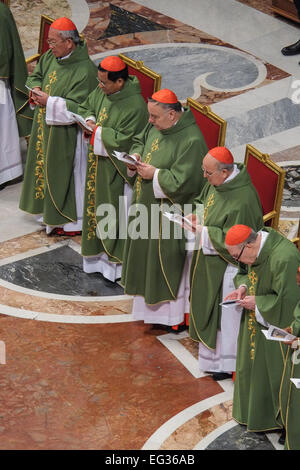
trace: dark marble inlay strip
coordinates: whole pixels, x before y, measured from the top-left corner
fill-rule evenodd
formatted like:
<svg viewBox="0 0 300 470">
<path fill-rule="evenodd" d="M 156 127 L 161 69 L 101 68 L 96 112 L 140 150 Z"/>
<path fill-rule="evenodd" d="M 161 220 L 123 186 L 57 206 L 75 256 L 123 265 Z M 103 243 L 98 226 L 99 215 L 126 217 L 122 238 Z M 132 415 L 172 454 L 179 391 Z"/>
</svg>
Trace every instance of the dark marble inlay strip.
<svg viewBox="0 0 300 470">
<path fill-rule="evenodd" d="M 99 273 L 87 274 L 83 272 L 82 263 L 82 256 L 68 246 L 63 246 L 47 252 L 4 265 L 0 267 L 0 278 L 6 281 L 22 287 L 32 289 L 38 291 L 62 295 L 77 296 L 110 296 L 123 295 L 124 291 L 120 285 L 107 280 Z"/>
</svg>

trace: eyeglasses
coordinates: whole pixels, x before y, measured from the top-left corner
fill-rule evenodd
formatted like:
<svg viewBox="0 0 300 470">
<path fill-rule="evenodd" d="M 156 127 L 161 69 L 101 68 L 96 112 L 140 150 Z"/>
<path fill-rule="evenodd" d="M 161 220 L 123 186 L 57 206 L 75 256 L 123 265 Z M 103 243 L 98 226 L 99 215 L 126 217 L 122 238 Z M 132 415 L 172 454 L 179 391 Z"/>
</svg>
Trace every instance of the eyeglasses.
<svg viewBox="0 0 300 470">
<path fill-rule="evenodd" d="M 220 171 L 222 170 L 218 169 L 212 172 L 208 172 L 205 168 L 201 167 L 201 168 L 203 172 L 204 173 L 208 176 L 211 176 L 215 173 Z"/>
<path fill-rule="evenodd" d="M 106 85 L 106 83 L 105 83 L 97 77 L 97 81 L 98 81 L 100 85 L 105 87 Z"/>
<path fill-rule="evenodd" d="M 241 257 L 243 253 L 245 248 L 246 248 L 246 246 L 248 245 L 244 244 L 237 258 L 236 256 L 235 258 L 236 262 L 237 260 L 238 262 Z"/>
<path fill-rule="evenodd" d="M 63 42 L 67 39 L 61 39 L 63 40 L 55 41 L 47 40 L 48 45 L 52 47 L 54 47 L 61 42 Z"/>
</svg>

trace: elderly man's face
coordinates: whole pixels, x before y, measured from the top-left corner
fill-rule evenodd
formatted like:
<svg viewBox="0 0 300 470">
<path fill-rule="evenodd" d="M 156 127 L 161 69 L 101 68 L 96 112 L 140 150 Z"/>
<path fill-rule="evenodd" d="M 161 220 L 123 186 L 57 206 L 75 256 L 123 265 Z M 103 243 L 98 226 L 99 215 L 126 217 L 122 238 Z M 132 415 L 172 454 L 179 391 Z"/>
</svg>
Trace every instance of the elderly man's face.
<svg viewBox="0 0 300 470">
<path fill-rule="evenodd" d="M 59 58 L 60 57 L 64 57 L 70 53 L 72 51 L 75 46 L 72 40 L 68 38 L 69 39 L 63 39 L 60 34 L 59 31 L 52 28 L 51 29 L 50 27 L 47 41 L 51 50 L 55 57 Z"/>
<path fill-rule="evenodd" d="M 175 111 L 171 110 L 167 110 L 158 104 L 159 103 L 150 102 L 148 104 L 149 121 L 156 129 L 161 130 L 171 128 L 175 121 Z"/>
<path fill-rule="evenodd" d="M 203 175 L 207 179 L 210 184 L 214 186 L 218 186 L 222 184 L 229 175 L 229 171 L 224 169 L 220 170 L 219 167 L 219 162 L 213 157 L 208 153 L 206 153 L 208 154 L 204 157 L 202 165 Z"/>
<path fill-rule="evenodd" d="M 256 260 L 258 252 L 258 248 L 252 243 L 246 243 L 248 244 L 244 244 L 233 246 L 229 245 L 225 245 L 227 250 L 229 253 L 235 260 L 245 264 L 250 265 Z"/>
</svg>

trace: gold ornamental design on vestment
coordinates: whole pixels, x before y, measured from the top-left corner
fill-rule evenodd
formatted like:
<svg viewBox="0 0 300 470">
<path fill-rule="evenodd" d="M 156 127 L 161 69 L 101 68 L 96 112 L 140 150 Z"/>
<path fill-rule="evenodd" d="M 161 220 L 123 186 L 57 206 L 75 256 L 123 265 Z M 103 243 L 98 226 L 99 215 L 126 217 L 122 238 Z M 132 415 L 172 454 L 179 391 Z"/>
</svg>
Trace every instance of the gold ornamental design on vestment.
<svg viewBox="0 0 300 470">
<path fill-rule="evenodd" d="M 35 183 L 35 199 L 45 199 L 45 165 L 44 148 L 44 127 L 45 123 L 46 107 L 39 107 L 37 121 L 38 124 L 36 146 L 35 149 L 37 153 L 36 156 L 36 164 L 34 173 L 36 178 Z M 48 75 L 48 79 L 49 83 L 45 87 L 45 92 L 50 96 L 51 86 L 52 84 L 57 81 L 56 71 L 54 71 Z"/>
<path fill-rule="evenodd" d="M 256 330 L 255 326 L 256 324 L 255 311 L 251 311 L 249 314 L 248 324 L 248 328 L 250 336 L 250 355 L 252 361 L 254 359 L 255 347 L 255 338 Z M 255 296 L 255 285 L 257 284 L 258 278 L 257 274 L 253 270 L 248 273 L 248 278 L 251 284 L 249 288 L 249 295 L 254 296 Z"/>
<path fill-rule="evenodd" d="M 96 218 L 96 184 L 97 170 L 98 160 L 93 151 L 91 147 L 88 153 L 88 170 L 86 190 L 87 190 L 87 204 L 86 215 L 88 219 L 87 226 L 87 240 L 93 240 L 96 236 L 97 221 Z M 101 126 L 108 117 L 106 106 L 99 112 L 98 119 L 96 125 Z"/>
<path fill-rule="evenodd" d="M 204 208 L 203 217 L 203 223 L 204 223 L 207 217 L 209 208 L 213 206 L 215 202 L 214 197 L 214 193 L 209 196 L 206 204 Z"/>
<path fill-rule="evenodd" d="M 157 137 L 152 143 L 151 146 L 151 151 L 147 153 L 146 157 L 145 158 L 144 163 L 149 164 L 150 164 L 152 157 L 153 152 L 159 150 L 158 139 Z M 136 189 L 136 201 L 137 203 L 139 199 L 141 194 L 142 181 L 142 177 L 140 176 L 138 176 L 136 180 L 135 191 Z"/>
</svg>

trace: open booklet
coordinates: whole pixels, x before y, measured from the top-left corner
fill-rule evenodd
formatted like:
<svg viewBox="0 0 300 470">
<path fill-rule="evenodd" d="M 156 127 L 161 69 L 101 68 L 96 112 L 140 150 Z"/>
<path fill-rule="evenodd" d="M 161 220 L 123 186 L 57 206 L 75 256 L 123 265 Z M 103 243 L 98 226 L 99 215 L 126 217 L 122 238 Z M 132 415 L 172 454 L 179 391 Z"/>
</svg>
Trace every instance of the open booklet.
<svg viewBox="0 0 300 470">
<path fill-rule="evenodd" d="M 119 160 L 125 163 L 133 165 L 138 165 L 139 161 L 134 155 L 129 155 L 128 153 L 124 152 L 113 151 L 112 154 L 115 157 Z"/>
<path fill-rule="evenodd" d="M 163 212 L 162 211 L 162 215 L 169 219 L 171 221 L 183 227 L 184 224 L 184 228 L 193 232 L 195 232 L 195 229 L 191 221 L 185 217 L 177 213 Z"/>
<path fill-rule="evenodd" d="M 296 336 L 293 335 L 282 329 L 275 326 L 270 325 L 268 330 L 262 330 L 262 332 L 265 336 L 266 338 L 270 340 L 281 341 L 285 342 L 288 341 L 292 341 L 296 339 Z"/>
<path fill-rule="evenodd" d="M 89 131 L 93 132 L 93 129 L 87 125 L 87 124 L 84 118 L 76 113 L 70 112 L 70 116 L 74 118 L 73 119 L 85 129 Z"/>
<path fill-rule="evenodd" d="M 300 387 L 300 379 L 298 378 L 290 378 L 290 379 L 299 390 Z"/>
<path fill-rule="evenodd" d="M 26 88 L 33 93 L 37 95 L 41 95 L 41 94 L 39 90 L 34 90 L 26 85 L 25 86 Z"/>
</svg>

